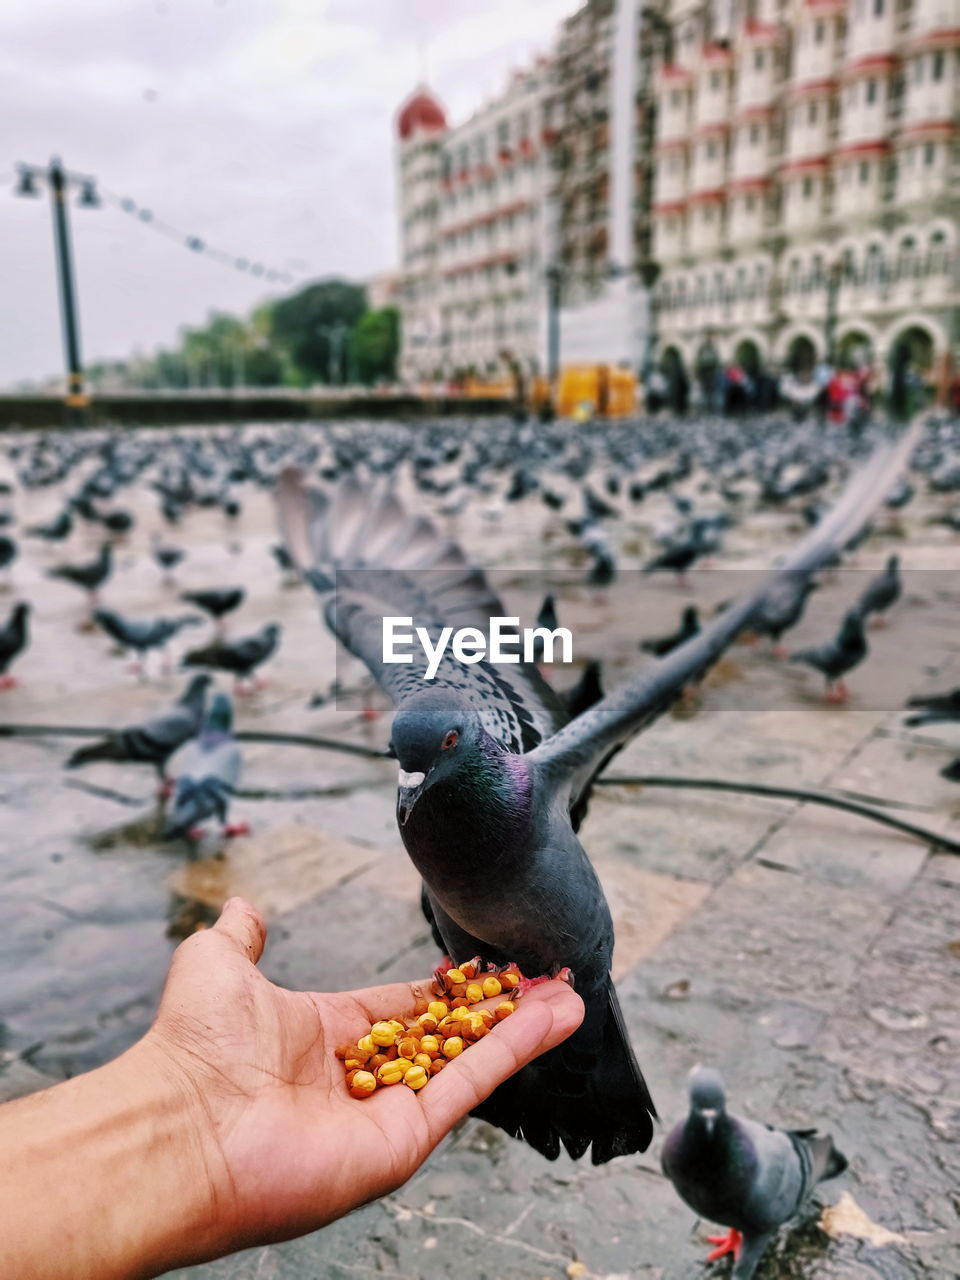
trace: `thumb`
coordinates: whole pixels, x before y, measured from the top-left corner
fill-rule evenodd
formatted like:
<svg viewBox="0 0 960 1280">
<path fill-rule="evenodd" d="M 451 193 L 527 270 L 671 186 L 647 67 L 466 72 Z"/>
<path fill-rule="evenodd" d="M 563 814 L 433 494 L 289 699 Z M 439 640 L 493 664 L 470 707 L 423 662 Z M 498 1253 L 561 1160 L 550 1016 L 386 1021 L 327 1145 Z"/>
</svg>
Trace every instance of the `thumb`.
<svg viewBox="0 0 960 1280">
<path fill-rule="evenodd" d="M 213 928 L 213 932 L 228 938 L 238 952 L 242 954 L 254 964 L 258 963 L 263 951 L 266 935 L 266 926 L 260 913 L 245 899 L 238 897 L 231 897 L 224 905 L 220 916 Z"/>
</svg>

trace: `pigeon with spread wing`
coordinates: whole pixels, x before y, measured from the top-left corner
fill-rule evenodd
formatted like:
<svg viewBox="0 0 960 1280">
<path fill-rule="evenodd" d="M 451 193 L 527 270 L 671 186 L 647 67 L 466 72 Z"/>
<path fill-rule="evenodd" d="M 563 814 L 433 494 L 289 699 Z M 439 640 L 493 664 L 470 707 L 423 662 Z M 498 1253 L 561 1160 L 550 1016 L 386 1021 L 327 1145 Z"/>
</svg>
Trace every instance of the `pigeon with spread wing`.
<svg viewBox="0 0 960 1280">
<path fill-rule="evenodd" d="M 290 554 L 322 598 L 327 624 L 348 650 L 363 661 L 396 705 L 391 741 L 400 768 L 396 813 L 402 840 L 425 885 L 425 905 L 450 957 L 456 962 L 477 956 L 490 963 L 516 962 L 526 976 L 569 974 L 586 1007 L 584 1022 L 570 1039 L 509 1079 L 473 1113 L 524 1140 L 552 1160 L 563 1147 L 576 1159 L 590 1149 L 595 1164 L 648 1148 L 655 1109 L 630 1045 L 610 973 L 614 940 L 611 916 L 598 877 L 576 834 L 594 778 L 623 744 L 671 705 L 690 681 L 702 675 L 745 628 L 772 584 L 786 571 L 813 572 L 825 556 L 847 541 L 896 480 L 916 439 L 911 435 L 878 451 L 851 483 L 844 497 L 770 579 L 731 605 L 696 635 L 573 719 L 532 664 L 460 663 L 447 653 L 432 680 L 426 680 L 427 657 L 413 651 L 409 662 L 386 664 L 383 651 L 383 618 L 412 618 L 436 644 L 444 628 L 474 627 L 485 633 L 506 610 L 482 572 L 424 518 L 408 515 L 391 490 L 376 495 L 350 479 L 331 495 L 307 486 L 297 472 L 285 472 L 278 486 L 279 519 Z"/>
</svg>

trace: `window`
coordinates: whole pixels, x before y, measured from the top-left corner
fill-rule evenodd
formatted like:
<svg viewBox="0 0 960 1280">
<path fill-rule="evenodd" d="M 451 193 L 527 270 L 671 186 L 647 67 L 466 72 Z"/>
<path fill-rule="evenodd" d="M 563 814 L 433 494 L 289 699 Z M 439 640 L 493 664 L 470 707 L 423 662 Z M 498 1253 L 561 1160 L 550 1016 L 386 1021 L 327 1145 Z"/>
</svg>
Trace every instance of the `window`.
<svg viewBox="0 0 960 1280">
<path fill-rule="evenodd" d="M 870 173 L 870 163 L 867 161 L 862 161 L 859 165 L 859 181 L 862 186 L 869 181 Z"/>
<path fill-rule="evenodd" d="M 877 81 L 873 78 L 866 80 L 865 91 L 865 99 L 867 104 L 871 104 L 875 102 L 877 97 Z"/>
<path fill-rule="evenodd" d="M 949 264 L 949 258 L 945 232 L 937 231 L 931 236 L 929 248 L 928 271 L 932 274 L 938 274 L 946 271 Z"/>
<path fill-rule="evenodd" d="M 754 54 L 754 69 L 757 71 L 762 71 L 765 64 L 765 53 L 763 49 L 757 49 Z"/>
<path fill-rule="evenodd" d="M 814 44 L 822 44 L 825 37 L 825 25 L 823 21 L 817 21 L 814 28 Z"/>
<path fill-rule="evenodd" d="M 756 124 L 751 124 L 749 131 L 749 137 L 751 145 L 755 145 L 759 142 L 760 136 L 760 127 Z"/>
<path fill-rule="evenodd" d="M 707 159 L 711 160 L 715 158 L 716 152 L 716 142 L 712 139 L 708 139 L 705 144 L 705 155 Z"/>
<path fill-rule="evenodd" d="M 807 115 L 808 123 L 812 125 L 816 123 L 818 118 L 818 103 L 815 101 L 811 101 L 808 106 L 808 111 Z"/>
<path fill-rule="evenodd" d="M 811 177 L 805 177 L 802 182 L 802 195 L 804 200 L 808 200 L 812 197 L 813 191 L 813 181 Z"/>
<path fill-rule="evenodd" d="M 932 54 L 931 76 L 933 81 L 940 81 L 943 77 L 945 65 L 945 56 L 943 51 L 937 51 Z"/>
<path fill-rule="evenodd" d="M 924 163 L 928 168 L 934 164 L 936 155 L 936 143 L 929 142 L 924 145 Z"/>
<path fill-rule="evenodd" d="M 748 213 L 752 213 L 755 208 L 755 196 L 752 194 L 747 194 L 745 200 L 745 208 Z"/>
<path fill-rule="evenodd" d="M 873 0 L 873 13 L 875 17 L 883 16 L 885 7 L 885 0 Z"/>
</svg>

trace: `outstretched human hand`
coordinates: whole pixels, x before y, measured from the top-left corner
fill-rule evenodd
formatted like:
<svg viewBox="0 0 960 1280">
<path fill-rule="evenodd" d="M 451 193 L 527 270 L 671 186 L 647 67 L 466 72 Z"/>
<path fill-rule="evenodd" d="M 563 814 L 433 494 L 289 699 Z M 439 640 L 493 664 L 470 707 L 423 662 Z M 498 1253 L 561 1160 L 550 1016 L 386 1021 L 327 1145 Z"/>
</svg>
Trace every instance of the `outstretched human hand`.
<svg viewBox="0 0 960 1280">
<path fill-rule="evenodd" d="M 401 1086 L 379 1090 L 363 1102 L 350 1098 L 335 1047 L 365 1034 L 374 1020 L 411 1014 L 430 984 L 394 984 L 339 994 L 295 992 L 276 987 L 256 969 L 266 937 L 262 919 L 250 905 L 235 897 L 226 904 L 217 925 L 186 940 L 175 954 L 156 1021 L 145 1042 L 196 1097 L 209 1190 L 231 1248 L 305 1233 L 402 1184 L 458 1120 L 526 1062 L 565 1039 L 581 1022 L 584 1006 L 568 985 L 556 980 L 529 990 L 514 1015 L 455 1060 L 419 1094 Z"/>
</svg>

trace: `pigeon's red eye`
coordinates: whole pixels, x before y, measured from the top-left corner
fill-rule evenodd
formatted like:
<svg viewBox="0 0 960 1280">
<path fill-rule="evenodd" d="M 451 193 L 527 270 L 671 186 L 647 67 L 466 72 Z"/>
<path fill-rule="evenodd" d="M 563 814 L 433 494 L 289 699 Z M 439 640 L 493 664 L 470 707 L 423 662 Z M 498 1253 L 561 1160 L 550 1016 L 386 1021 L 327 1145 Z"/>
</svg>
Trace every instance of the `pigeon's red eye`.
<svg viewBox="0 0 960 1280">
<path fill-rule="evenodd" d="M 448 731 L 443 740 L 441 746 L 441 750 L 447 750 L 453 748 L 457 743 L 459 739 L 458 731 L 454 730 Z"/>
</svg>

